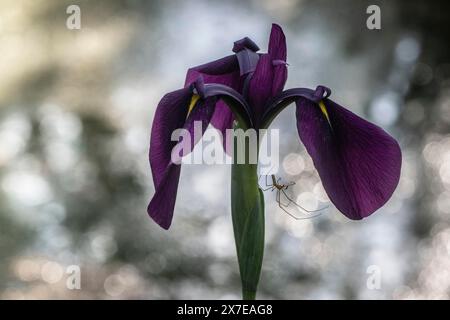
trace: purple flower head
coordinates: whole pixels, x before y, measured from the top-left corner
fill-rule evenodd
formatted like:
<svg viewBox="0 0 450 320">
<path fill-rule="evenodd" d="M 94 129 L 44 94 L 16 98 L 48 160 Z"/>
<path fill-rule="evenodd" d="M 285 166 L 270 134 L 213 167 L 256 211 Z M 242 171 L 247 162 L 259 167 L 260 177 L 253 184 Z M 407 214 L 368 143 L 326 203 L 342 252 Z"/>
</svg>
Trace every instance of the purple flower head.
<svg viewBox="0 0 450 320">
<path fill-rule="evenodd" d="M 295 103 L 298 133 L 318 172 L 328 196 L 338 210 L 351 219 L 358 220 L 370 215 L 387 202 L 398 184 L 401 167 L 401 151 L 397 141 L 379 127 L 363 119 L 329 99 L 332 90 L 324 86 L 318 86 L 315 90 L 303 88 L 283 90 L 287 77 L 287 53 L 285 36 L 280 26 L 273 24 L 267 53 L 258 53 L 259 47 L 247 37 L 235 42 L 232 50 L 234 54 L 187 70 L 185 88 L 164 95 L 157 107 L 152 128 L 149 157 L 156 191 L 148 207 L 148 213 L 162 228 L 169 229 L 172 219 L 181 167 L 180 163 L 172 163 L 171 152 L 181 142 L 171 141 L 172 131 L 183 128 L 190 132 L 194 130 L 194 121 L 201 121 L 204 129 L 210 123 L 225 135 L 225 130 L 233 128 L 233 121 L 237 120 L 243 128 L 265 129 L 286 106 Z M 229 141 L 224 141 L 224 149 L 229 152 Z M 191 151 L 197 141 L 190 141 Z"/>
</svg>

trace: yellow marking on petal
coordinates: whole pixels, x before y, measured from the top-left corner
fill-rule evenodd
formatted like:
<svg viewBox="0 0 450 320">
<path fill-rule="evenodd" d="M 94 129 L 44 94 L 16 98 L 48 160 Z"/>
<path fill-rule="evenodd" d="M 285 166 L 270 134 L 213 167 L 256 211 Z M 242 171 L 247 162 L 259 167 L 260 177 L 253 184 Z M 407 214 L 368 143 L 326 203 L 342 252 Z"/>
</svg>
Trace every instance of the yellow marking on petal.
<svg viewBox="0 0 450 320">
<path fill-rule="evenodd" d="M 328 113 L 327 109 L 322 99 L 319 103 L 319 107 L 320 107 L 322 113 L 323 113 L 327 120 L 331 127 L 331 124 Z"/>
<path fill-rule="evenodd" d="M 189 116 L 189 115 L 193 109 L 200 98 L 201 97 L 197 94 L 193 94 L 192 96 L 188 110 L 188 112 L 187 116 Z"/>
</svg>

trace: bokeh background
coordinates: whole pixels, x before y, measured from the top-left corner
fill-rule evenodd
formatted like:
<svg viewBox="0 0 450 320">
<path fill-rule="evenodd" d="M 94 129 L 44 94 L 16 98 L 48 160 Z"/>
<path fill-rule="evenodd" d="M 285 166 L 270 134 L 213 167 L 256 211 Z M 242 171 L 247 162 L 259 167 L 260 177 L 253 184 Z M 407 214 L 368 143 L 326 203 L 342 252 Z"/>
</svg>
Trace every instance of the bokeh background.
<svg viewBox="0 0 450 320">
<path fill-rule="evenodd" d="M 286 87 L 312 87 L 322 83 L 332 88 L 334 100 L 385 128 L 400 142 L 404 154 L 400 185 L 387 205 L 365 221 L 349 221 L 331 205 L 320 217 L 297 222 L 278 209 L 274 194 L 266 195 L 266 249 L 258 298 L 276 299 L 416 299 L 447 299 L 450 294 L 450 44 L 449 1 L 338 1 L 280 0 L 228 1 L 184 0 L 166 1 L 120 0 L 77 1 L 45 0 L 1 0 L 0 13 L 0 297 L 4 299 L 92 298 L 105 299 L 240 298 L 240 285 L 230 216 L 229 167 L 194 165 L 183 167 L 174 221 L 170 231 L 161 230 L 147 215 L 146 206 L 154 191 L 147 158 L 150 129 L 156 105 L 164 93 L 182 87 L 187 68 L 229 55 L 234 41 L 248 35 L 265 51 L 272 21 L 283 25 L 288 41 L 289 80 Z M 272 127 L 280 129 L 282 170 L 280 174 L 285 180 L 298 182 L 292 193 L 305 207 L 316 208 L 329 204 L 318 177 L 296 133 L 293 106 L 277 119 Z M 366 7 L 374 3 L 381 7 L 382 30 L 366 29 Z M 66 8 L 73 3 L 81 7 L 81 30 L 66 29 Z M 66 286 L 68 266 L 79 265 L 81 272 L 81 290 L 69 290 Z M 366 285 L 373 269 L 381 271 L 381 287 L 375 291 Z"/>
</svg>

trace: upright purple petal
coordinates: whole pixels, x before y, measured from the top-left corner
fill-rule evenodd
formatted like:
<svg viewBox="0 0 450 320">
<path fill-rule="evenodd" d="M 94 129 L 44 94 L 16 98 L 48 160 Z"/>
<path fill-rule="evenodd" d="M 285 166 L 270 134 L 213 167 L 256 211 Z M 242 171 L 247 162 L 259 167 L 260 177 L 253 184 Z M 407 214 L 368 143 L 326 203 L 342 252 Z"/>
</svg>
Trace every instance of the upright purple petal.
<svg viewBox="0 0 450 320">
<path fill-rule="evenodd" d="M 255 71 L 249 83 L 248 98 L 252 107 L 256 123 L 259 124 L 267 103 L 271 98 L 281 93 L 287 79 L 286 54 L 286 40 L 283 32 L 280 26 L 273 24 L 269 42 L 269 49 L 267 54 L 261 55 Z"/>
<path fill-rule="evenodd" d="M 322 181 L 324 187 L 330 199 L 339 210 L 350 219 L 358 220 L 370 215 L 388 201 L 398 184 L 401 170 L 401 151 L 397 141 L 379 127 L 363 119 L 328 99 L 324 100 L 327 116 L 316 103 L 301 97 L 297 102 L 297 126 L 299 135 L 313 161 Z"/>
<path fill-rule="evenodd" d="M 249 83 L 248 90 L 248 98 L 252 111 L 254 119 L 255 125 L 258 126 L 263 115 L 265 108 L 266 104 L 272 96 L 272 89 L 274 77 L 274 67 L 272 63 L 272 60 L 269 54 L 261 55 L 255 71 L 252 76 Z"/>
<path fill-rule="evenodd" d="M 180 174 L 181 165 L 172 161 L 172 151 L 178 144 L 182 144 L 184 141 L 171 141 L 172 133 L 177 129 L 183 128 L 188 130 L 191 135 L 190 148 L 184 155 L 191 151 L 200 137 L 194 136 L 194 127 L 195 121 L 201 121 L 202 127 L 201 136 L 209 123 L 214 110 L 216 99 L 212 98 L 204 100 L 200 100 L 188 116 L 188 110 L 192 95 L 191 89 L 189 87 L 165 95 L 158 105 L 153 122 L 150 146 L 149 157 L 155 189 L 155 193 L 149 204 L 147 209 L 148 213 L 159 225 L 165 229 L 169 228 L 172 220 Z"/>
<path fill-rule="evenodd" d="M 277 24 L 273 24 L 269 42 L 268 53 L 271 57 L 274 65 L 274 78 L 272 88 L 272 96 L 279 94 L 283 90 L 285 83 L 287 80 L 287 69 L 286 65 L 287 57 L 287 50 L 286 39 L 283 31 L 281 27 Z"/>
<path fill-rule="evenodd" d="M 273 59 L 284 60 L 285 62 L 287 58 L 287 54 L 286 39 L 284 33 L 282 29 L 279 25 L 275 24 L 272 24 L 272 27 L 269 41 L 268 50 L 268 54 L 270 54 Z"/>
</svg>

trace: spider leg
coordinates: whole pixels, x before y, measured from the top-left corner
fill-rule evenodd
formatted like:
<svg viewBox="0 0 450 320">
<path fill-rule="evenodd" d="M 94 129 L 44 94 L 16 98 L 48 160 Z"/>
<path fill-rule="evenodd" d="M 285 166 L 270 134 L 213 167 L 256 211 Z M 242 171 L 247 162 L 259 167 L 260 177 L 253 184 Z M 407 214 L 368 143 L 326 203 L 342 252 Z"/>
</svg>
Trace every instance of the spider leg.
<svg viewBox="0 0 450 320">
<path fill-rule="evenodd" d="M 289 203 L 286 205 L 282 203 L 281 198 L 281 193 L 280 189 L 277 189 L 277 193 L 276 200 L 279 205 L 280 208 L 284 206 L 284 207 L 288 207 L 290 203 Z M 287 210 L 285 210 L 282 208 L 285 212 Z"/>
<path fill-rule="evenodd" d="M 290 205 L 291 201 L 290 202 L 288 198 L 288 202 L 289 203 L 285 204 L 281 201 L 281 192 L 283 191 L 282 189 L 278 189 L 279 199 L 280 206 L 281 205 L 285 207 L 288 207 Z"/>
<path fill-rule="evenodd" d="M 304 220 L 312 218 L 316 216 L 317 216 L 317 215 L 306 217 L 299 217 L 294 215 L 281 206 L 281 202 L 278 202 L 279 206 L 283 211 L 296 220 Z"/>
<path fill-rule="evenodd" d="M 262 191 L 267 191 L 271 189 L 272 188 L 273 190 L 273 185 L 268 184 L 267 175 L 265 175 L 265 187 L 267 188 L 261 188 L 261 186 L 259 186 Z M 259 183 L 259 181 L 262 176 L 261 174 L 258 180 L 258 185 Z"/>
<path fill-rule="evenodd" d="M 298 207 L 306 212 L 311 213 L 312 213 L 324 210 L 325 209 L 329 207 L 327 206 L 320 209 L 314 210 L 309 210 L 303 207 L 294 201 L 288 196 L 284 190 L 281 190 L 281 191 L 288 200 Z"/>
<path fill-rule="evenodd" d="M 268 175 L 266 175 L 265 178 L 266 187 L 272 186 L 273 185 L 269 185 L 268 182 L 267 177 L 268 179 Z"/>
<path fill-rule="evenodd" d="M 286 205 L 284 205 L 281 201 L 281 193 L 282 191 L 284 195 L 285 194 L 283 190 L 281 189 L 277 189 L 276 200 L 277 204 L 278 202 L 279 209 L 280 207 L 283 211 L 296 220 L 303 220 L 312 218 L 317 216 L 321 214 L 320 213 L 318 214 L 306 217 L 299 217 L 291 213 L 284 208 L 285 207 L 289 206 L 289 205 L 291 201 Z"/>
</svg>

